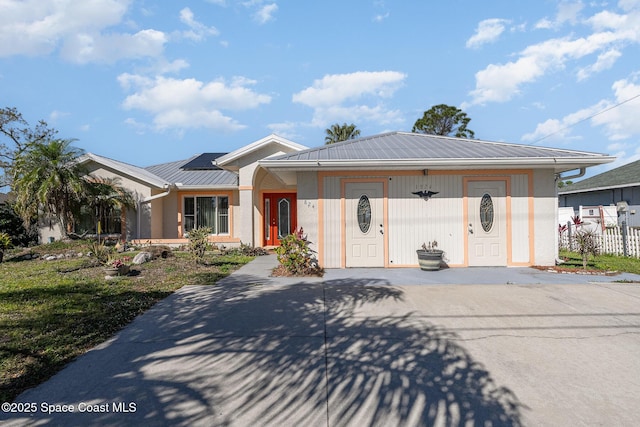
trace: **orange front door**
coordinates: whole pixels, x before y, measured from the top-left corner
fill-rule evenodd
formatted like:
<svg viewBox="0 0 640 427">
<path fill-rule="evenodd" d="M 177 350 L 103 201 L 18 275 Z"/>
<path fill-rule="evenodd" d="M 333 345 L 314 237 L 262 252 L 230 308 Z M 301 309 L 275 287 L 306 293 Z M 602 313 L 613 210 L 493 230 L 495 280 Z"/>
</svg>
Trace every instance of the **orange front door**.
<svg viewBox="0 0 640 427">
<path fill-rule="evenodd" d="M 264 237 L 263 242 L 264 246 L 276 246 L 280 244 L 280 240 L 290 234 L 295 232 L 297 224 L 296 207 L 296 193 L 266 193 L 263 197 L 264 229 Z"/>
</svg>

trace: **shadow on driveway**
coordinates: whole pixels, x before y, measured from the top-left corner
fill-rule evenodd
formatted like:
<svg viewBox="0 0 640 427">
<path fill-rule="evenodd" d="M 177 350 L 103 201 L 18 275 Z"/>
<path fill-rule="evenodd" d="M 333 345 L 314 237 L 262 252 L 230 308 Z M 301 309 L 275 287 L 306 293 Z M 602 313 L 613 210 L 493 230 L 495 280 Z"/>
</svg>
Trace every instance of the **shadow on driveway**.
<svg viewBox="0 0 640 427">
<path fill-rule="evenodd" d="M 277 284 L 258 276 L 235 274 L 219 285 L 185 287 L 152 308 L 112 339 L 81 357 L 46 383 L 21 395 L 18 402 L 74 405 L 75 413 L 44 414 L 40 409 L 29 417 L 14 418 L 8 425 L 32 424 L 37 420 L 44 425 L 218 425 L 336 425 L 455 425 L 469 423 L 473 425 L 521 426 L 521 404 L 512 391 L 495 383 L 490 373 L 474 360 L 453 334 L 411 314 L 390 318 L 353 317 L 354 310 L 364 305 L 402 301 L 405 294 L 385 281 L 371 278 L 330 280 L 322 283 Z M 81 404 L 105 405 L 107 412 L 78 412 Z"/>
</svg>

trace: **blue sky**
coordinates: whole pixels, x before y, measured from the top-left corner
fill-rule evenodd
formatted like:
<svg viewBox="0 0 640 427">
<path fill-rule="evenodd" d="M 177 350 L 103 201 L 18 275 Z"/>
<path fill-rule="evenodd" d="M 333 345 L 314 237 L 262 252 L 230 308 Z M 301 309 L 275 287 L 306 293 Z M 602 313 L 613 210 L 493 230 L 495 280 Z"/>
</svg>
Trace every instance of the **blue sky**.
<svg viewBox="0 0 640 427">
<path fill-rule="evenodd" d="M 539 145 L 606 153 L 619 157 L 616 163 L 590 170 L 590 175 L 640 158 L 640 0 L 594 1 L 509 0 L 401 1 L 194 0 L 190 1 L 112 0 L 0 0 L 0 107 L 16 107 L 32 125 L 42 118 L 59 131 L 60 138 L 75 138 L 78 148 L 142 166 L 185 158 L 197 153 L 229 151 L 274 133 L 311 147 L 324 144 L 324 130 L 333 123 L 356 123 L 363 136 L 394 130 L 410 131 L 415 120 L 433 105 L 443 103 L 461 107 L 472 120 L 469 125 L 479 139 Z"/>
</svg>

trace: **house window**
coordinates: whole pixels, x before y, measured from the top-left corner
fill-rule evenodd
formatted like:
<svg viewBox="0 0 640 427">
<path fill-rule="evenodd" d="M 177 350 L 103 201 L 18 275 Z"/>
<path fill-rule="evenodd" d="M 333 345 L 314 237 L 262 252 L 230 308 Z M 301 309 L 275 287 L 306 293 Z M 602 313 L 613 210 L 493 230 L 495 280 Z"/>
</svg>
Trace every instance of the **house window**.
<svg viewBox="0 0 640 427">
<path fill-rule="evenodd" d="M 366 195 L 362 195 L 359 200 L 357 208 L 357 219 L 359 227 L 362 233 L 366 234 L 369 230 L 371 222 L 371 213 L 372 215 L 371 203 Z"/>
<path fill-rule="evenodd" d="M 204 197 L 184 197 L 183 223 L 184 227 L 184 232 L 188 232 L 193 229 L 203 227 L 210 227 L 212 230 L 212 234 L 229 234 L 229 198 L 226 196 L 208 196 Z"/>
<path fill-rule="evenodd" d="M 483 230 L 488 233 L 492 228 L 494 220 L 494 207 L 492 199 L 489 194 L 484 194 L 481 200 L 480 205 L 480 219 Z"/>
</svg>

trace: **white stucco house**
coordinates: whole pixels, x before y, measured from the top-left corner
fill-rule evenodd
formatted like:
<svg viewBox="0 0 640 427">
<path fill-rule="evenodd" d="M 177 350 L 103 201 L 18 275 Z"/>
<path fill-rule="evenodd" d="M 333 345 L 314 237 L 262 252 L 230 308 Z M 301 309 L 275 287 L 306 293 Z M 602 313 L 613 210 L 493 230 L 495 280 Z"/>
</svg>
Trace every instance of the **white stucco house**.
<svg viewBox="0 0 640 427">
<path fill-rule="evenodd" d="M 185 243 L 189 229 L 200 226 L 212 226 L 211 242 L 229 245 L 276 246 L 282 237 L 302 226 L 316 251 L 321 265 L 326 268 L 367 267 L 414 267 L 418 265 L 415 251 L 425 242 L 437 241 L 450 267 L 554 265 L 556 257 L 557 209 L 556 178 L 564 172 L 614 161 L 608 155 L 578 151 L 399 132 L 391 132 L 311 149 L 273 134 L 229 153 L 204 153 L 184 160 L 143 168 L 89 153 L 81 159 L 92 176 L 119 177 L 121 185 L 133 191 L 138 199 L 138 210 L 121 213 L 120 232 L 129 240 L 157 243 Z"/>
</svg>

